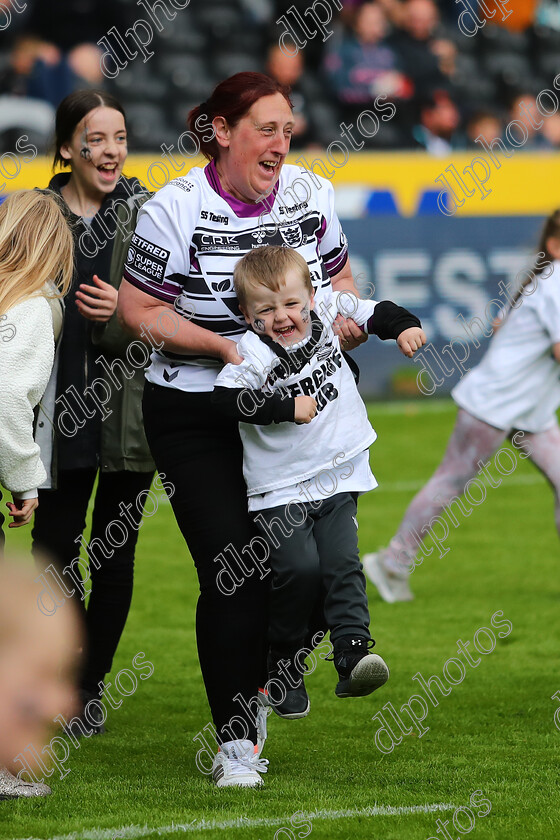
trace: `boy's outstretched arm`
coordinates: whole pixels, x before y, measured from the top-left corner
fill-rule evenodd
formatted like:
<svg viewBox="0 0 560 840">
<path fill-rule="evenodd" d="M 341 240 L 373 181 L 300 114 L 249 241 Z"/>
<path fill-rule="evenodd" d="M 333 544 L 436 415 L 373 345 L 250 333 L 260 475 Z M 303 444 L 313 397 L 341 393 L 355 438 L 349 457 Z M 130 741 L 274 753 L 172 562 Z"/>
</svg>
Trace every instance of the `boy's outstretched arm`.
<svg viewBox="0 0 560 840">
<path fill-rule="evenodd" d="M 376 303 L 373 313 L 368 319 L 364 327 L 368 333 L 377 335 L 380 339 L 385 340 L 391 339 L 398 340 L 402 333 L 414 328 L 419 329 L 422 333 L 420 320 L 413 314 L 403 307 L 400 306 L 391 301 L 386 300 Z"/>
<path fill-rule="evenodd" d="M 317 404 L 314 398 L 307 396 L 290 397 L 285 393 L 265 394 L 262 390 L 242 389 L 234 389 L 218 386 L 214 386 L 211 402 L 225 415 L 240 422 L 244 422 L 259 425 L 268 425 L 272 423 L 293 422 L 299 425 L 309 423 L 317 415 Z"/>
<path fill-rule="evenodd" d="M 374 334 L 383 340 L 394 339 L 403 354 L 410 357 L 426 342 L 426 336 L 422 329 L 420 320 L 412 313 L 406 309 L 388 300 L 377 302 L 355 300 L 357 310 L 354 316 L 368 334 Z M 369 317 L 362 311 L 369 306 L 374 306 L 373 312 Z"/>
<path fill-rule="evenodd" d="M 230 418 L 238 421 L 258 425 L 268 425 L 272 423 L 289 422 L 295 422 L 295 398 L 283 393 L 264 393 L 261 389 L 241 388 L 232 388 L 215 385 L 211 399 L 212 404 L 220 411 Z"/>
</svg>

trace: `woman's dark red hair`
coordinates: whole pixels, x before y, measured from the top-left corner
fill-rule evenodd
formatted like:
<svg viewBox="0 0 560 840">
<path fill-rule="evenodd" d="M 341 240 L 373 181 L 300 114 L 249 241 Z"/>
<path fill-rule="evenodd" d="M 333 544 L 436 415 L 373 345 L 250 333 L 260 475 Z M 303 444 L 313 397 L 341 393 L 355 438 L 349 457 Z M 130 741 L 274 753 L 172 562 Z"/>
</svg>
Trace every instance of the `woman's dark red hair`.
<svg viewBox="0 0 560 840">
<path fill-rule="evenodd" d="M 234 127 L 248 112 L 255 102 L 261 98 L 279 93 L 284 97 L 291 108 L 294 108 L 290 98 L 290 89 L 267 75 L 255 72 L 239 72 L 218 84 L 207 101 L 189 111 L 188 120 L 189 130 L 198 138 L 202 154 L 209 160 L 217 158 L 220 150 L 211 123 L 215 116 L 222 116 L 230 127 Z"/>
</svg>

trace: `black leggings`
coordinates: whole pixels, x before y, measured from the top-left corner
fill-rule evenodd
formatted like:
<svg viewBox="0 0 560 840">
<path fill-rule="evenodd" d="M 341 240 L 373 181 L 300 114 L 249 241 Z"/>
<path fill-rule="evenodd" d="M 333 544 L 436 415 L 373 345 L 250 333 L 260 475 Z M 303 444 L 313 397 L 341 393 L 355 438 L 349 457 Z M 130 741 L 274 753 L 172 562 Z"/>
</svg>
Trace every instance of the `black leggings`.
<svg viewBox="0 0 560 840">
<path fill-rule="evenodd" d="M 220 741 L 222 728 L 234 716 L 243 716 L 243 705 L 233 699 L 240 693 L 248 705 L 266 681 L 265 667 L 269 574 L 262 578 L 256 570 L 228 595 L 218 587 L 217 575 L 222 567 L 218 557 L 231 543 L 239 553 L 258 534 L 247 511 L 246 487 L 242 472 L 242 448 L 237 425 L 212 408 L 210 393 L 190 393 L 146 383 L 143 404 L 145 431 L 157 468 L 176 487 L 171 502 L 177 522 L 195 562 L 200 588 L 196 617 L 197 644 L 200 664 L 213 719 Z M 256 742 L 256 730 L 252 721 L 248 720 L 249 730 L 247 737 Z"/>
<path fill-rule="evenodd" d="M 132 505 L 132 518 L 136 524 L 141 521 L 136 502 L 140 494 L 150 487 L 153 472 L 138 473 L 129 471 L 99 473 L 89 544 L 99 566 L 90 561 L 91 593 L 86 612 L 85 602 L 80 600 L 83 589 L 68 573 L 62 575 L 63 569 L 79 556 L 80 546 L 79 539 L 85 529 L 87 511 L 97 472 L 96 468 L 59 471 L 56 490 L 39 490 L 39 505 L 35 513 L 32 550 L 43 563 L 53 563 L 69 590 L 76 589 L 75 600 L 83 608 L 86 632 L 87 648 L 81 679 L 81 688 L 99 694 L 98 682 L 111 670 L 113 658 L 128 616 L 133 588 L 134 554 L 139 532 L 121 515 L 120 504 Z M 116 547 L 107 536 L 106 528 L 115 519 L 127 530 L 127 538 L 122 546 Z M 111 556 L 105 557 L 100 543 Z M 145 497 L 143 493 L 140 497 L 140 506 Z M 123 534 L 122 528 L 117 527 L 118 534 Z"/>
</svg>

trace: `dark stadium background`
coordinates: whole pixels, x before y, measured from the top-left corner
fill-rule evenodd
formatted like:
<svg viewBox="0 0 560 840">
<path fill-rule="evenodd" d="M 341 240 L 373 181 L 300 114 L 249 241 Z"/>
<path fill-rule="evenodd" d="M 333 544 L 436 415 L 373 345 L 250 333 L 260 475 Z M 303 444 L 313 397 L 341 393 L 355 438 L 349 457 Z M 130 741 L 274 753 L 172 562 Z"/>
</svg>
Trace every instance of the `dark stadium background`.
<svg viewBox="0 0 560 840">
<path fill-rule="evenodd" d="M 364 109 L 375 110 L 374 101 L 349 102 L 349 91 L 336 88 L 332 69 L 349 38 L 361 0 L 339 3 L 323 0 L 334 16 L 298 55 L 302 70 L 294 85 L 294 104 L 307 125 L 294 142 L 290 162 L 302 158 L 319 173 L 330 170 L 357 280 L 378 299 L 391 298 L 419 313 L 437 353 L 454 336 L 468 340 L 466 349 L 454 345 L 466 368 L 480 357 L 486 344 L 470 340 L 456 318 L 461 313 L 467 322 L 484 316 L 486 303 L 497 296 L 498 282 L 514 283 L 518 272 L 530 263 L 542 218 L 556 206 L 560 114 L 551 114 L 509 158 L 497 154 L 503 165 L 492 168 L 484 193 L 476 189 L 455 215 L 445 215 L 437 201 L 450 165 L 460 174 L 483 149 L 474 142 L 472 122 L 487 116 L 494 119 L 502 138 L 512 118 L 523 119 L 518 103 L 553 87 L 560 56 L 560 19 L 556 4 L 543 0 L 515 0 L 502 12 L 495 0 L 486 4 L 495 14 L 470 38 L 459 18 L 469 6 L 447 1 L 417 0 L 425 17 L 432 6 L 434 19 L 429 33 L 411 46 L 407 4 L 381 0 L 392 23 L 383 44 L 392 50 L 405 83 L 393 98 L 397 112 L 371 138 L 353 131 L 364 147 L 341 166 L 330 166 L 325 150 Z M 145 178 L 150 163 L 165 160 L 161 144 L 173 149 L 174 160 L 187 162 L 181 173 L 202 162 L 189 151 L 189 140 L 183 141 L 184 159 L 176 147 L 191 107 L 205 99 L 219 80 L 241 70 L 270 71 L 270 52 L 289 27 L 303 40 L 297 12 L 314 31 L 309 0 L 193 0 L 181 11 L 167 0 L 58 0 L 55 5 L 45 0 L 18 0 L 9 17 L 0 18 L 0 182 L 0 199 L 12 188 L 45 185 L 50 175 L 50 128 L 35 131 L 32 112 L 38 97 L 52 112 L 68 88 L 85 85 L 68 73 L 68 56 L 77 45 L 89 44 L 92 51 L 100 41 L 107 67 L 116 67 L 107 56 L 112 48 L 123 69 L 87 83 L 107 88 L 124 103 L 128 119 L 130 156 L 125 171 Z M 421 363 L 403 362 L 394 349 L 374 340 L 356 354 L 362 369 L 362 392 L 367 396 L 417 393 L 416 376 Z M 443 156 L 436 154 L 422 133 L 420 114 L 433 99 L 453 103 L 459 117 Z M 133 49 L 133 41 L 124 34 L 140 20 L 148 21 L 154 34 L 145 54 L 128 61 L 115 32 Z M 17 141 L 24 133 L 41 153 L 33 162 L 18 153 Z M 453 364 L 436 393 L 446 393 L 461 373 Z M 59 67 L 49 53 L 43 61 L 37 41 L 59 50 Z M 14 98 L 25 104 L 25 117 L 9 115 Z M 89 72 L 99 54 L 84 56 Z M 160 32 L 147 10 L 148 5 L 161 24 Z M 334 146 L 333 157 L 340 163 L 340 153 Z"/>
</svg>

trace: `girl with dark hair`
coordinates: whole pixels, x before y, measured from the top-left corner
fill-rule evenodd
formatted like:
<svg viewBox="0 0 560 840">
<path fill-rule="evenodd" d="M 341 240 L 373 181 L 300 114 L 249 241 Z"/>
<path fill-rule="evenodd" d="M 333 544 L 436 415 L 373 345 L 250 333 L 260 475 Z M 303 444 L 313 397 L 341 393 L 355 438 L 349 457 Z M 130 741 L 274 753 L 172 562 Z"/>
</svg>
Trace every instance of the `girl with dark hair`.
<svg viewBox="0 0 560 840">
<path fill-rule="evenodd" d="M 224 417 L 211 403 L 214 380 L 225 362 L 240 363 L 236 344 L 247 328 L 233 288 L 233 271 L 238 259 L 258 245 L 291 245 L 308 263 L 318 303 L 329 289 L 356 291 L 348 260 L 347 243 L 334 209 L 334 190 L 328 181 L 284 163 L 294 123 L 288 89 L 261 73 L 239 73 L 218 84 L 208 101 L 190 111 L 189 126 L 210 163 L 170 182 L 141 209 L 119 296 L 119 310 L 126 325 L 137 335 L 150 322 L 153 352 L 144 393 L 144 417 L 147 435 L 157 468 L 166 473 L 176 488 L 171 505 L 194 560 L 201 586 L 196 619 L 199 658 L 220 748 L 211 768 L 217 786 L 259 786 L 267 762 L 259 757 L 264 737 L 264 722 L 258 702 L 258 688 L 266 683 L 266 642 L 268 583 L 267 570 L 250 563 L 258 532 L 248 514 L 242 468 L 242 450 L 237 421 Z M 346 350 L 366 339 L 352 320 L 338 326 Z M 168 328 L 172 317 L 177 329 Z"/>
<path fill-rule="evenodd" d="M 83 607 L 87 641 L 80 681 L 82 716 L 72 728 L 76 735 L 104 731 L 103 705 L 98 702 L 127 618 L 132 595 L 134 555 L 144 502 L 153 477 L 153 465 L 145 439 L 141 416 L 142 370 L 134 370 L 125 356 L 129 341 L 120 326 L 115 312 L 123 264 L 112 255 L 120 206 L 131 212 L 139 183 L 121 175 L 128 150 L 123 106 L 103 91 L 75 91 L 62 101 L 56 114 L 56 148 L 53 166 L 69 167 L 70 171 L 55 174 L 48 187 L 62 198 L 76 246 L 75 268 L 54 369 L 39 416 L 37 438 L 49 478 L 41 487 L 33 531 L 33 552 L 55 565 L 62 598 L 72 595 Z M 81 544 L 87 547 L 91 593 L 86 610 L 79 556 Z M 86 515 L 96 478 L 97 486 L 89 546 L 83 538 Z M 124 525 L 121 505 L 133 507 L 138 526 Z M 117 538 L 110 525 L 114 520 L 121 526 Z M 56 587 L 54 571 L 48 581 Z"/>
<path fill-rule="evenodd" d="M 397 531 L 387 548 L 363 557 L 364 570 L 385 601 L 390 602 L 411 600 L 413 596 L 408 582 L 423 536 L 428 534 L 434 517 L 438 516 L 452 500 L 468 491 L 468 483 L 487 466 L 486 462 L 507 438 L 511 439 L 521 458 L 529 458 L 548 480 L 555 494 L 555 521 L 560 533 L 560 431 L 556 415 L 560 402 L 560 379 L 558 365 L 560 358 L 560 210 L 555 210 L 544 225 L 535 266 L 511 301 L 510 309 L 504 317 L 481 362 L 464 376 L 451 392 L 459 408 L 457 419 L 442 462 L 430 480 L 411 502 Z"/>
</svg>

